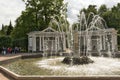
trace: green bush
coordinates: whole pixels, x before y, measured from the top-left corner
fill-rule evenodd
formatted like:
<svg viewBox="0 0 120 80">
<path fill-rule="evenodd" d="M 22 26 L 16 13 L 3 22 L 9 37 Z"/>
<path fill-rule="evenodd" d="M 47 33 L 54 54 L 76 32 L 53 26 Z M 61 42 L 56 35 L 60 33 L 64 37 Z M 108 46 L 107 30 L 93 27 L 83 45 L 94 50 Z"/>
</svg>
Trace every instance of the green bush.
<svg viewBox="0 0 120 80">
<path fill-rule="evenodd" d="M 0 47 L 11 47 L 12 45 L 12 41 L 10 37 L 6 36 L 1 36 L 0 39 Z"/>
<path fill-rule="evenodd" d="M 18 46 L 16 47 L 20 47 L 22 51 L 27 51 L 28 42 L 27 38 L 21 38 L 19 39 L 13 39 L 12 42 L 13 47 Z"/>
</svg>

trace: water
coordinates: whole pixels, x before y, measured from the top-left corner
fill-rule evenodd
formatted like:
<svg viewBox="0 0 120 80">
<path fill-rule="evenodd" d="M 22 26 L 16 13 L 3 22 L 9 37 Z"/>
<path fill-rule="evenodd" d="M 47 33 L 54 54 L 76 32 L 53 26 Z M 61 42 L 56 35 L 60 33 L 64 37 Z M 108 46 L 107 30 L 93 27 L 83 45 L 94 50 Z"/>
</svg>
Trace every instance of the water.
<svg viewBox="0 0 120 80">
<path fill-rule="evenodd" d="M 80 65 L 67 65 L 60 62 L 62 61 L 64 57 L 43 57 L 41 58 L 25 59 L 20 59 L 16 61 L 9 64 L 3 65 L 4 67 L 17 74 L 22 75 L 48 75 L 63 76 L 61 75 L 68 76 L 81 76 L 98 75 L 120 75 L 120 59 L 118 58 L 113 58 L 97 57 L 89 57 L 96 62 L 88 64 Z"/>
<path fill-rule="evenodd" d="M 85 65 L 86 64 L 82 65 L 73 65 L 73 66 L 62 64 L 61 62 L 63 59 L 63 57 L 60 57 L 58 58 L 44 59 L 40 61 L 39 61 L 35 64 L 38 64 L 39 68 L 46 69 L 46 70 L 50 70 L 53 75 L 73 75 L 71 76 L 76 75 L 120 75 L 120 59 L 111 58 L 99 57 L 90 57 L 91 59 L 95 61 L 95 63 L 93 63 Z"/>
<path fill-rule="evenodd" d="M 63 18 L 65 19 L 63 20 L 66 20 L 65 17 L 61 18 L 62 17 L 54 16 L 59 18 L 58 19 L 57 21 L 53 16 L 53 19 L 51 23 L 56 23 L 58 29 L 57 29 L 60 33 L 61 31 L 61 38 L 62 36 L 61 40 L 63 44 L 64 43 L 63 40 L 64 40 L 64 38 L 67 43 L 67 48 L 65 45 L 61 45 L 64 46 L 66 48 L 70 49 L 74 54 L 72 55 L 75 56 L 87 56 L 92 54 L 92 52 L 97 52 L 98 55 L 101 56 L 103 55 L 102 51 L 106 51 L 104 52 L 110 57 L 114 57 L 110 54 L 112 54 L 111 51 L 114 50 L 113 47 L 109 47 L 113 44 L 110 41 L 110 34 L 106 32 L 106 29 L 108 29 L 106 23 L 104 19 L 98 15 L 95 15 L 95 14 L 91 12 L 88 17 L 87 19 L 84 12 L 81 12 L 79 18 L 80 19 L 79 24 L 75 27 L 70 26 L 69 28 L 67 25 L 67 21 L 62 22 Z M 65 32 L 65 34 L 62 33 Z"/>
</svg>

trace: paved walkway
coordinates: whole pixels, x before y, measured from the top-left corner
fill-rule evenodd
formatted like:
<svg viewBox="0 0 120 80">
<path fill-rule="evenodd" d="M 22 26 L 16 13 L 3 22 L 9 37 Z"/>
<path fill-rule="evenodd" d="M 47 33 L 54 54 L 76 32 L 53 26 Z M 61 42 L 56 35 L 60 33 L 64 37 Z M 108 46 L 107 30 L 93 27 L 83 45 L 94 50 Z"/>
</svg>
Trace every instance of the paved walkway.
<svg viewBox="0 0 120 80">
<path fill-rule="evenodd" d="M 0 72 L 0 80 L 11 80 L 11 79 L 7 77 Z"/>
<path fill-rule="evenodd" d="M 0 55 L 0 61 L 1 61 L 5 60 L 10 59 L 21 56 L 22 55 L 27 55 L 29 53 L 20 53 L 16 54 L 10 54 L 4 55 Z"/>
<path fill-rule="evenodd" d="M 10 54 L 4 55 L 0 55 L 0 61 L 2 61 L 13 58 L 18 57 L 22 55 L 26 55 L 28 53 L 20 53 L 18 54 Z M 4 75 L 1 71 L 0 73 L 0 80 L 12 80 L 14 79 L 10 79 L 9 77 L 6 76 L 8 75 Z"/>
</svg>

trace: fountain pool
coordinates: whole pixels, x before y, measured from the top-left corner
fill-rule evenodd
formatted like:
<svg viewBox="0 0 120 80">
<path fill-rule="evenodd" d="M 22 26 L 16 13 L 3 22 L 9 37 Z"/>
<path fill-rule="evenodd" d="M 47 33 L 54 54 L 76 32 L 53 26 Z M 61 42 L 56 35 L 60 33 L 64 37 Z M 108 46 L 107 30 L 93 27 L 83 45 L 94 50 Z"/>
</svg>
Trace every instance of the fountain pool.
<svg viewBox="0 0 120 80">
<path fill-rule="evenodd" d="M 90 64 L 76 65 L 67 65 L 60 62 L 65 58 L 63 57 L 57 57 L 53 56 L 55 57 L 44 58 L 46 57 L 42 58 L 28 59 L 21 59 L 15 62 L 13 62 L 10 64 L 5 65 L 3 66 L 9 69 L 9 70 L 14 72 L 20 75 L 48 75 L 63 76 L 63 75 L 68 76 L 73 75 L 71 76 L 78 75 L 76 76 L 96 75 L 120 75 L 120 60 L 119 58 L 115 58 L 99 57 L 90 57 L 91 59 L 95 61 L 95 62 Z"/>
</svg>

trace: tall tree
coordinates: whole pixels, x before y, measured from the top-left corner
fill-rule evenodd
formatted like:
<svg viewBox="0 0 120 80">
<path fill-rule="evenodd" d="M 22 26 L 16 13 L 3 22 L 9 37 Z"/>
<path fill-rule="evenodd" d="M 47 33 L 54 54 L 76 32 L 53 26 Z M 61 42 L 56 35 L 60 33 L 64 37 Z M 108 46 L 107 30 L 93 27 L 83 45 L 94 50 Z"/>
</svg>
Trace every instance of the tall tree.
<svg viewBox="0 0 120 80">
<path fill-rule="evenodd" d="M 105 15 L 103 14 L 109 10 L 105 4 L 103 4 L 103 6 L 102 4 L 98 10 L 98 14 L 102 16 Z"/>
<path fill-rule="evenodd" d="M 6 32 L 6 35 L 10 35 L 13 29 L 13 27 L 11 21 L 10 22 Z"/>
<path fill-rule="evenodd" d="M 87 9 L 87 13 L 94 12 L 92 13 L 97 14 L 97 12 L 96 5 L 89 5 Z"/>
<path fill-rule="evenodd" d="M 63 0 L 24 0 L 26 4 L 26 10 L 30 12 L 32 15 L 33 13 L 34 18 L 33 19 L 35 23 L 36 29 L 37 30 L 42 30 L 46 28 L 48 26 L 52 16 L 57 15 L 61 15 L 62 8 L 63 4 Z"/>
<path fill-rule="evenodd" d="M 8 25 L 3 25 L 2 23 L 2 29 L 0 31 L 0 36 L 6 36 L 7 31 L 8 27 Z"/>
<path fill-rule="evenodd" d="M 3 35 L 5 35 L 4 28 L 4 24 L 2 24 L 2 28 L 1 28 L 0 33 L 1 37 Z"/>
<path fill-rule="evenodd" d="M 90 13 L 94 14 L 98 14 L 97 13 L 96 5 L 89 5 L 87 9 L 84 8 L 80 10 L 78 16 L 77 14 L 78 18 L 78 22 L 73 24 L 73 26 L 79 26 L 79 23 L 83 24 L 82 25 L 82 26 L 87 26 L 84 24 L 89 24 L 89 23 L 93 16 L 88 14 L 90 14 Z M 81 14 L 83 11 L 85 15 L 82 16 L 84 16 L 84 20 L 85 18 L 88 23 L 85 23 L 85 19 L 84 21 L 83 18 L 81 22 Z M 83 28 L 85 27 L 81 27 Z M 81 29 L 83 30 L 85 29 Z M 88 20 L 88 18 L 89 18 L 89 19 Z"/>
<path fill-rule="evenodd" d="M 114 29 L 119 30 L 120 28 L 120 3 L 119 3 L 115 6 L 114 6 L 109 10 L 103 13 L 102 16 L 105 20 L 109 28 L 116 28 Z"/>
<path fill-rule="evenodd" d="M 91 12 L 95 14 L 97 14 L 97 12 L 96 5 L 89 5 L 87 9 L 83 8 L 81 11 L 80 9 L 80 13 L 83 12 L 85 13 L 87 19 L 88 17 L 88 16 Z M 78 17 L 79 19 L 79 14 Z"/>
<path fill-rule="evenodd" d="M 19 38 L 19 40 L 23 39 L 27 39 L 27 33 L 31 32 L 32 31 L 40 31 L 44 29 L 49 26 L 49 24 L 52 19 L 52 17 L 57 15 L 58 16 L 62 16 L 63 14 L 62 15 L 63 7 L 64 5 L 63 0 L 22 0 L 25 2 L 26 6 L 25 12 L 24 10 L 21 15 L 21 16 L 17 18 L 15 27 L 12 33 L 12 37 L 14 41 L 18 41 Z"/>
</svg>

